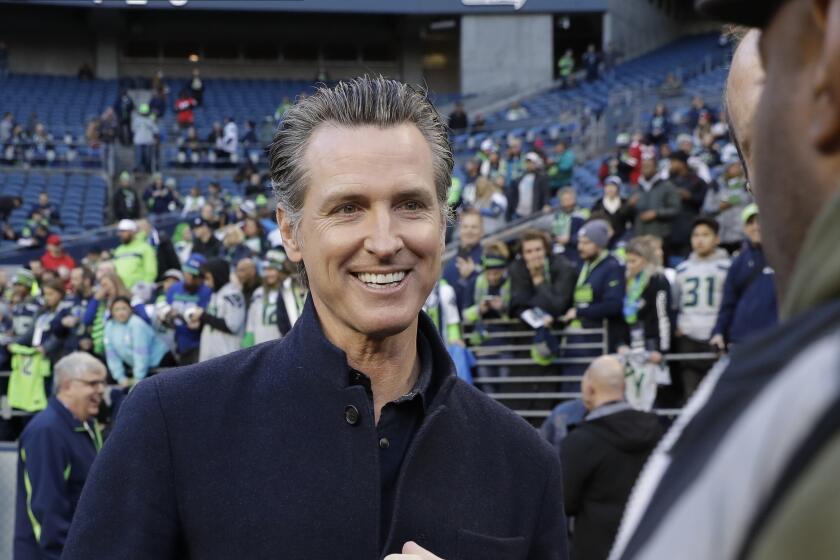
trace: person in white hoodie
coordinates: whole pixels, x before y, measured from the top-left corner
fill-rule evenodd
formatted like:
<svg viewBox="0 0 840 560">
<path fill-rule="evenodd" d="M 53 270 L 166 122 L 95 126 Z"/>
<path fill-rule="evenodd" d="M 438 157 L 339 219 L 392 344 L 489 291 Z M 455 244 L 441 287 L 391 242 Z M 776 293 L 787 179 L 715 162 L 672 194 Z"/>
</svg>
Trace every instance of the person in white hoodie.
<svg viewBox="0 0 840 560">
<path fill-rule="evenodd" d="M 206 311 L 198 309 L 194 312 L 195 316 L 188 318 L 188 321 L 199 322 L 202 326 L 200 341 L 199 362 L 201 362 L 233 352 L 240 349 L 245 326 L 246 310 L 244 297 L 239 287 L 230 281 L 230 265 L 226 260 L 219 258 L 212 258 L 202 267 L 205 283 L 214 290 Z"/>
<path fill-rule="evenodd" d="M 246 329 L 242 344 L 245 348 L 282 337 L 291 329 L 291 323 L 283 297 L 283 282 L 288 275 L 286 267 L 288 261 L 285 252 L 281 250 L 271 250 L 266 253 L 266 259 L 263 265 L 263 284 L 254 291 L 247 314 Z"/>
<path fill-rule="evenodd" d="M 693 222 L 691 240 L 692 252 L 688 259 L 676 267 L 676 277 L 673 284 L 673 300 L 677 313 L 677 325 L 675 341 L 676 351 L 680 353 L 711 352 L 710 340 L 723 297 L 723 287 L 730 265 L 729 253 L 719 247 L 719 223 L 711 217 L 700 217 Z M 684 394 L 687 400 L 697 387 L 711 364 L 703 361 L 684 361 L 680 368 Z"/>
<path fill-rule="evenodd" d="M 226 117 L 223 130 L 222 145 L 222 149 L 226 154 L 230 161 L 235 161 L 238 148 L 239 137 L 238 136 L 238 126 L 232 117 Z"/>
</svg>

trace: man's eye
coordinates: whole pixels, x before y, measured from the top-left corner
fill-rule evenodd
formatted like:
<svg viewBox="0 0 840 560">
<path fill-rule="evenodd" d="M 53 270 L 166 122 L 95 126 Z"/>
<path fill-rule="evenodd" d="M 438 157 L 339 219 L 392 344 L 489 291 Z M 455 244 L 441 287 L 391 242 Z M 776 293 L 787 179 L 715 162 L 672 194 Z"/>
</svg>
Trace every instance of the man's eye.
<svg viewBox="0 0 840 560">
<path fill-rule="evenodd" d="M 347 204 L 343 205 L 338 208 L 338 212 L 342 214 L 350 214 L 355 213 L 358 209 L 356 205 L 352 204 Z"/>
<path fill-rule="evenodd" d="M 404 203 L 403 208 L 409 211 L 418 211 L 424 208 L 421 202 L 413 200 Z"/>
</svg>

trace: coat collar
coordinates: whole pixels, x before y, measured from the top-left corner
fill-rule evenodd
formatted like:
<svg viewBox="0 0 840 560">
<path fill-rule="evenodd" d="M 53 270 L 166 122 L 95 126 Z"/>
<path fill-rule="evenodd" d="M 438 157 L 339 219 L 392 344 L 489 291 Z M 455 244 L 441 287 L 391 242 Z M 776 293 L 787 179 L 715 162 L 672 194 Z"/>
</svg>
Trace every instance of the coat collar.
<svg viewBox="0 0 840 560">
<path fill-rule="evenodd" d="M 48 400 L 48 405 L 67 425 L 71 430 L 75 430 L 76 428 L 80 428 L 84 429 L 84 424 L 76 418 L 68 408 L 55 396 L 51 396 Z"/>
<path fill-rule="evenodd" d="M 349 368 L 345 352 L 329 341 L 324 333 L 311 296 L 308 295 L 302 313 L 287 337 L 284 338 L 297 355 L 308 361 L 315 373 L 329 385 L 341 391 L 349 386 Z M 427 408 L 433 402 L 437 393 L 445 387 L 449 387 L 454 377 L 454 366 L 435 326 L 425 313 L 420 312 L 419 316 L 418 337 L 422 336 L 429 343 L 432 369 L 432 380 L 426 392 L 424 401 Z"/>
</svg>

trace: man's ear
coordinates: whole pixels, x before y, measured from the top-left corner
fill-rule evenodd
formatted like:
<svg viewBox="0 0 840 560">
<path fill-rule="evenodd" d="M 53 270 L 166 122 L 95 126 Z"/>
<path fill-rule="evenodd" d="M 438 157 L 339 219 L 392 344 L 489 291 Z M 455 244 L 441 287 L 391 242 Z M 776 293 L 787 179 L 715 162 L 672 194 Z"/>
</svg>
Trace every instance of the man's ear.
<svg viewBox="0 0 840 560">
<path fill-rule="evenodd" d="M 276 220 L 280 229 L 281 234 L 283 241 L 283 246 L 289 259 L 296 263 L 301 262 L 302 258 L 300 247 L 293 233 L 291 224 L 285 212 L 278 206 L 276 209 Z"/>
<path fill-rule="evenodd" d="M 814 107 L 810 133 L 811 141 L 820 152 L 831 152 L 840 148 L 840 0 L 812 0 L 812 12 L 815 24 L 822 36 L 814 77 L 813 89 Z"/>
</svg>

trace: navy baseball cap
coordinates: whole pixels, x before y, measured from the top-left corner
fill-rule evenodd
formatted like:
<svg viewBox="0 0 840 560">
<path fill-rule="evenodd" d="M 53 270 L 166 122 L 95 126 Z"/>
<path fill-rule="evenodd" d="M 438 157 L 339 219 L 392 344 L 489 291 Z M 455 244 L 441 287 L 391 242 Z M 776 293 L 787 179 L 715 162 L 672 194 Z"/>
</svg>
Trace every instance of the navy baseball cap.
<svg viewBox="0 0 840 560">
<path fill-rule="evenodd" d="M 779 9 L 788 0 L 695 0 L 695 7 L 698 12 L 718 20 L 759 28 L 766 27 Z"/>
<path fill-rule="evenodd" d="M 189 273 L 193 275 L 200 275 L 200 270 L 207 262 L 205 257 L 200 254 L 196 253 L 191 255 L 187 261 L 183 264 L 182 268 L 183 272 Z"/>
</svg>

